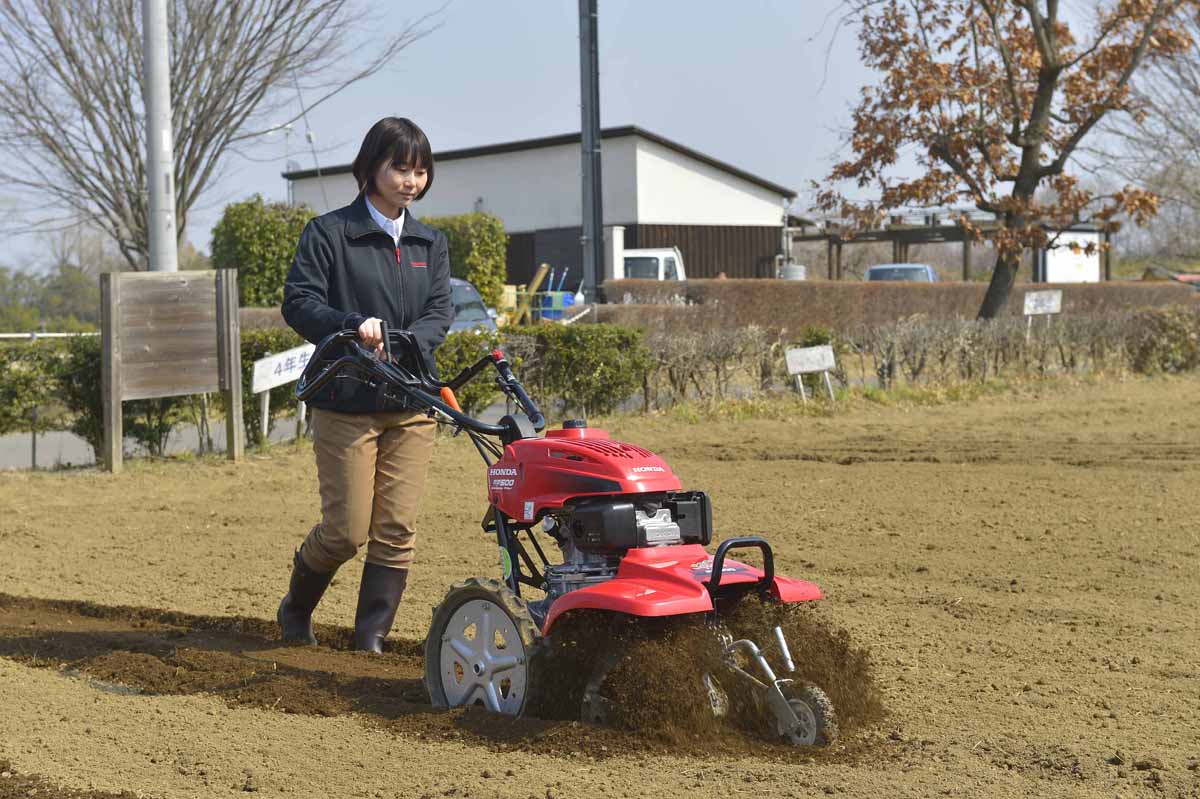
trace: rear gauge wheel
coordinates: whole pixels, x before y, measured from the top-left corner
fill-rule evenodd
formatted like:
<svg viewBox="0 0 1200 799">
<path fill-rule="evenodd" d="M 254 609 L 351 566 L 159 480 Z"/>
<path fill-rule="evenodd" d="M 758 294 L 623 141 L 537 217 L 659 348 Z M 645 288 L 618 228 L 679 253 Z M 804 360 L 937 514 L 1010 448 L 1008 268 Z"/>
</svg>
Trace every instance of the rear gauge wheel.
<svg viewBox="0 0 1200 799">
<path fill-rule="evenodd" d="M 486 578 L 469 578 L 452 586 L 435 612 L 425 645 L 425 686 L 433 706 L 441 708 L 480 704 L 492 712 L 518 716 L 531 709 L 541 688 L 543 639 L 524 602 L 500 581 Z"/>
<path fill-rule="evenodd" d="M 793 746 L 814 746 L 823 747 L 831 744 L 837 739 L 838 729 L 833 704 L 826 693 L 814 685 L 799 685 L 785 680 L 786 686 L 784 694 L 789 706 L 797 718 L 798 723 L 789 729 L 776 721 L 777 732 Z"/>
</svg>

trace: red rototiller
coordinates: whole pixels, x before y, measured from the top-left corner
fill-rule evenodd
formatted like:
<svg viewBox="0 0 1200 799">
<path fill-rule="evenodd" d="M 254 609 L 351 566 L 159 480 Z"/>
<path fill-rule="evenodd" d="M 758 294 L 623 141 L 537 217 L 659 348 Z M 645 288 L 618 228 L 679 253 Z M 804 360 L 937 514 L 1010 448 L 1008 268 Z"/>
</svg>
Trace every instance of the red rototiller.
<svg viewBox="0 0 1200 799">
<path fill-rule="evenodd" d="M 385 396 L 426 412 L 470 438 L 487 465 L 488 508 L 483 523 L 501 548 L 501 579 L 474 577 L 453 585 L 435 612 L 425 645 L 425 685 L 434 706 L 449 707 L 480 703 L 493 712 L 520 716 L 553 675 L 554 630 L 566 614 L 584 610 L 644 619 L 690 616 L 710 628 L 723 670 L 696 675 L 716 715 L 728 712 L 727 681 L 742 681 L 765 707 L 778 735 L 796 745 L 827 745 L 837 733 L 833 705 L 821 688 L 778 675 L 766 660 L 769 650 L 788 673 L 796 671 L 783 630 L 776 625 L 772 641 L 760 642 L 734 637 L 721 622 L 721 611 L 752 595 L 776 603 L 810 602 L 822 598 L 817 585 L 775 574 L 772 547 L 761 537 L 735 537 L 722 541 L 711 556 L 705 548 L 714 537 L 710 501 L 704 492 L 685 489 L 665 461 L 639 446 L 611 440 L 606 432 L 573 419 L 541 436 L 546 420 L 497 349 L 445 383 L 432 377 L 415 339 L 405 331 L 385 331 L 385 353 L 379 356 L 360 344 L 354 331 L 334 333 L 319 344 L 297 387 L 297 396 L 305 401 L 335 379 L 357 379 L 374 386 Z M 491 368 L 513 411 L 492 425 L 467 416 L 460 410 L 453 391 Z M 593 665 L 578 710 L 583 720 L 603 722 L 612 712 L 603 686 L 615 660 L 606 656 Z M 764 562 L 761 569 L 733 560 L 731 552 L 758 549 Z M 539 593 L 526 598 L 525 588 Z"/>
</svg>

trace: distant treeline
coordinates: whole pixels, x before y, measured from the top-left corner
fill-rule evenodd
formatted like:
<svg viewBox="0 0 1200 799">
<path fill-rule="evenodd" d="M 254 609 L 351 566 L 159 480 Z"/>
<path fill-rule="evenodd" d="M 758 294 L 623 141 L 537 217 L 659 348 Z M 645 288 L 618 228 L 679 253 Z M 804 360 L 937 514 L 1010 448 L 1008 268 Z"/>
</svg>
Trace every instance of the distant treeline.
<svg viewBox="0 0 1200 799">
<path fill-rule="evenodd" d="M 0 332 L 73 332 L 95 330 L 99 322 L 99 289 L 97 276 L 70 264 L 61 264 L 53 269 L 44 273 L 27 272 L 0 266 Z"/>
</svg>

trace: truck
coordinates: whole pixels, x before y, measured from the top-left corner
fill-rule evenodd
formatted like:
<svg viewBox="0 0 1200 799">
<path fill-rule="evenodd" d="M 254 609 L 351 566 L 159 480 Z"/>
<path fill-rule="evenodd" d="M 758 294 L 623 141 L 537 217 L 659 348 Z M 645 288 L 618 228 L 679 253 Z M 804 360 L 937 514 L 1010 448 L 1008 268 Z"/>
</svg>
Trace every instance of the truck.
<svg viewBox="0 0 1200 799">
<path fill-rule="evenodd" d="M 613 275 L 613 279 L 642 279 L 666 281 L 682 281 L 686 279 L 683 257 L 678 247 L 667 247 L 663 248 L 624 249 L 622 262 L 613 266 L 621 273 Z"/>
</svg>

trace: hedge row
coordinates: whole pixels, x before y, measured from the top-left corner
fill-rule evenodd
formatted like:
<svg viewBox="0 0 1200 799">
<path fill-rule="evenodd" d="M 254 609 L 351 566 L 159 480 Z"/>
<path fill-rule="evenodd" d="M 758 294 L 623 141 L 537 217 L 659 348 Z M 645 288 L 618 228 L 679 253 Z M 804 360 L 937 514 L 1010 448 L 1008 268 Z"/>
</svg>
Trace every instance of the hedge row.
<svg viewBox="0 0 1200 799">
<path fill-rule="evenodd" d="M 982 283 L 948 283 L 928 284 L 889 282 L 791 281 L 759 279 L 670 282 L 638 280 L 613 281 L 604 286 L 609 304 L 597 306 L 597 321 L 653 327 L 681 314 L 680 307 L 700 306 L 710 325 L 730 329 L 759 325 L 775 338 L 814 324 L 841 331 L 888 324 L 917 315 L 932 319 L 975 319 L 987 286 Z M 1010 315 L 1021 316 L 1025 293 L 1032 290 L 1063 289 L 1063 314 L 1103 315 L 1145 307 L 1194 304 L 1197 293 L 1187 286 L 1165 282 L 1109 282 L 1094 284 L 1022 284 L 1014 287 L 1008 305 Z"/>
<path fill-rule="evenodd" d="M 531 393 L 554 412 L 609 413 L 639 388 L 648 358 L 641 331 L 602 325 L 571 326 L 544 326 L 508 329 L 504 334 L 463 332 L 451 334 L 437 352 L 438 372 L 449 379 L 499 345 L 507 348 Z M 38 409 L 38 430 L 69 430 L 83 437 L 97 453 L 102 445 L 103 423 L 100 377 L 100 337 L 29 341 L 0 344 L 0 434 L 29 431 L 33 424 L 33 410 Z M 211 449 L 210 418 L 225 415 L 221 395 L 214 395 L 207 404 L 196 396 L 123 402 L 125 432 L 154 455 L 163 455 L 170 432 L 183 421 L 194 423 L 201 433 L 201 449 Z M 241 340 L 244 426 L 247 442 L 258 442 L 261 436 L 258 398 L 250 393 L 254 360 L 301 345 L 301 338 L 288 328 L 243 330 Z M 474 415 L 500 397 L 494 379 L 484 373 L 458 392 L 461 405 Z M 279 417 L 295 411 L 294 383 L 270 390 L 271 428 Z"/>
<path fill-rule="evenodd" d="M 763 327 L 725 328 L 706 326 L 698 314 L 691 324 L 647 331 L 647 344 L 652 359 L 643 394 L 646 407 L 666 408 L 685 400 L 722 398 L 734 393 L 743 396 L 791 387 L 784 358 L 787 347 L 830 343 L 839 357 L 835 378 L 844 385 L 888 388 L 898 383 L 944 387 L 968 381 L 985 381 L 999 377 L 1024 377 L 1055 373 L 1095 373 L 1122 369 L 1145 374 L 1186 372 L 1200 368 L 1200 307 L 1196 305 L 1141 309 L 1120 314 L 1044 317 L 1031 326 L 1022 318 L 1008 317 L 988 322 L 973 320 L 930 320 L 917 317 L 890 324 L 842 332 L 814 325 L 775 341 Z"/>
<path fill-rule="evenodd" d="M 513 328 L 497 333 L 454 333 L 438 351 L 438 371 L 447 380 L 497 346 L 505 347 L 530 394 L 551 414 L 608 414 L 637 398 L 645 410 L 694 399 L 709 400 L 791 388 L 783 357 L 787 346 L 832 343 L 839 355 L 838 379 L 886 388 L 896 383 L 943 385 L 1008 376 L 1126 369 L 1141 373 L 1173 373 L 1200 369 L 1200 306 L 1193 304 L 1109 314 L 1057 316 L 1028 327 L 1022 318 L 1011 317 L 990 321 L 913 319 L 844 331 L 813 325 L 775 336 L 762 326 L 716 327 L 702 307 L 685 308 L 665 325 L 648 330 L 602 324 Z M 98 450 L 101 444 L 100 343 L 97 337 L 0 345 L 0 433 L 28 430 L 35 406 L 45 429 L 72 429 Z M 181 421 L 190 420 L 203 430 L 208 411 L 195 396 L 124 403 L 125 430 L 153 454 L 162 454 L 169 432 Z M 248 441 L 259 440 L 257 401 L 248 391 L 253 362 L 264 355 L 297 346 L 300 338 L 287 329 L 246 331 L 242 335 L 243 411 Z M 473 415 L 501 397 L 494 381 L 486 372 L 459 392 L 460 404 Z M 293 385 L 272 389 L 271 406 L 277 416 L 294 408 Z M 219 396 L 212 411 L 221 414 Z"/>
</svg>

